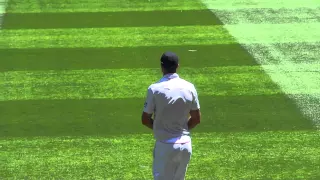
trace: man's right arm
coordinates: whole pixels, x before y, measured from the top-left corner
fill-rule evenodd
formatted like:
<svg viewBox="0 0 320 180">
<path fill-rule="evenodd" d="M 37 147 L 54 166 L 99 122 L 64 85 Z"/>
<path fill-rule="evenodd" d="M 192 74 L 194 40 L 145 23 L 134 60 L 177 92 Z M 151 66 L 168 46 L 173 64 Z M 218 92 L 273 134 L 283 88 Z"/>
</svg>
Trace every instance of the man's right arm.
<svg viewBox="0 0 320 180">
<path fill-rule="evenodd" d="M 191 116 L 189 119 L 188 124 L 188 128 L 189 130 L 193 129 L 193 128 L 200 123 L 201 117 L 200 109 L 200 105 L 197 92 L 194 86 L 193 88 L 193 100 L 190 112 L 190 116 Z"/>
</svg>

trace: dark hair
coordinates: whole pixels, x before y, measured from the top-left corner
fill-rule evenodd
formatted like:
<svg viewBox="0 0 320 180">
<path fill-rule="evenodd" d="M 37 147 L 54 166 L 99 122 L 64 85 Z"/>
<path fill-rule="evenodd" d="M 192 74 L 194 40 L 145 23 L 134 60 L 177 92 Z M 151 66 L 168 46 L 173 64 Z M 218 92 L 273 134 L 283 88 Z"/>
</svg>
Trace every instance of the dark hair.
<svg viewBox="0 0 320 180">
<path fill-rule="evenodd" d="M 177 66 L 166 67 L 162 65 L 161 65 L 166 72 L 167 73 L 176 73 L 177 67 Z"/>
<path fill-rule="evenodd" d="M 167 72 L 165 73 L 176 73 L 177 67 L 178 67 L 179 59 L 178 57 L 175 53 L 171 52 L 166 52 L 164 53 L 163 53 L 160 60 L 162 68 Z"/>
</svg>

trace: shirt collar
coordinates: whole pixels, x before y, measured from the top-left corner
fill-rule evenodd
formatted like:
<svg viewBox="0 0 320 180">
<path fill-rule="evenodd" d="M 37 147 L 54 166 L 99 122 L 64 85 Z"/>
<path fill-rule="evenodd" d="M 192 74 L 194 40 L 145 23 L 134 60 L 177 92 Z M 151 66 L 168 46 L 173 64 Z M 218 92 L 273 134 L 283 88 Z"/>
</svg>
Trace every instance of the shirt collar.
<svg viewBox="0 0 320 180">
<path fill-rule="evenodd" d="M 176 78 L 179 78 L 179 75 L 176 73 L 172 73 L 164 75 L 160 81 L 164 81 Z"/>
</svg>

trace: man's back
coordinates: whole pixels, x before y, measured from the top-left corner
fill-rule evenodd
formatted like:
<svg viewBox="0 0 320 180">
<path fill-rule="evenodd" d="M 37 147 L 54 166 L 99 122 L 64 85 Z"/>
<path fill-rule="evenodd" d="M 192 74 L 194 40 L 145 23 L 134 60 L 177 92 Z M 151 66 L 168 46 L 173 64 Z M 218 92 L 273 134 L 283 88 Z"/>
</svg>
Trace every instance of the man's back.
<svg viewBox="0 0 320 180">
<path fill-rule="evenodd" d="M 185 178 L 188 165 L 191 157 L 192 151 L 190 132 L 188 132 L 200 123 L 201 116 L 200 107 L 197 93 L 193 84 L 180 78 L 176 72 L 176 71 L 179 66 L 179 58 L 175 53 L 167 52 L 161 56 L 160 62 L 163 75 L 162 79 L 158 82 L 149 86 L 146 100 L 144 105 L 144 109 L 141 118 L 142 124 L 153 130 L 156 141 L 153 153 L 153 174 L 154 180 L 169 180 L 167 179 L 181 180 Z M 154 120 L 152 117 L 154 114 Z"/>
<path fill-rule="evenodd" d="M 195 109 L 199 109 L 198 104 L 197 92 L 196 91 L 193 84 L 185 80 L 180 78 L 176 73 L 172 74 L 169 74 L 163 77 L 159 82 L 152 85 L 149 88 L 152 92 L 154 100 L 155 109 L 154 124 L 153 128 L 154 130 L 154 134 L 156 139 L 161 141 L 165 141 L 172 138 L 180 137 L 185 135 L 189 135 L 188 124 L 188 119 L 190 110 Z"/>
</svg>

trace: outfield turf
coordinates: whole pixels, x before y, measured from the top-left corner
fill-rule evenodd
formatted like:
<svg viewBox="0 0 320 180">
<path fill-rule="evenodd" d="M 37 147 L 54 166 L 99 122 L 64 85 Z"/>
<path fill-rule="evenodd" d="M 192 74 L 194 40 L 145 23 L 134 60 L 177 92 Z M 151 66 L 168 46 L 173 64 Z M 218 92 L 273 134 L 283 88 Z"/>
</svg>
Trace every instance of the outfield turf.
<svg viewBox="0 0 320 180">
<path fill-rule="evenodd" d="M 296 13 L 296 9 L 282 9 L 286 7 L 297 8 L 299 4 L 288 0 L 274 1 L 211 1 L 211 5 L 219 12 L 229 9 L 222 19 L 231 23 L 226 25 L 199 0 L 186 0 L 144 1 L 140 0 L 9 0 L 0 32 L 0 179 L 151 179 L 152 153 L 154 141 L 150 130 L 142 126 L 140 119 L 147 87 L 161 77 L 159 59 L 162 53 L 168 50 L 176 52 L 181 59 L 180 76 L 194 83 L 198 91 L 201 105 L 202 123 L 192 131 L 193 153 L 186 179 L 200 180 L 205 179 L 320 179 L 320 134 L 316 127 L 317 119 L 307 117 L 289 95 L 311 97 L 307 104 L 320 104 L 314 97 L 320 94 L 319 61 L 320 28 L 319 19 L 319 0 L 306 0 L 303 8 L 299 8 L 302 18 Z M 278 59 L 264 51 L 265 44 L 270 44 L 295 63 L 299 63 L 299 72 L 286 64 L 281 64 Z M 282 75 L 279 66 L 292 77 L 299 79 L 295 85 L 287 83 L 291 90 L 283 91 L 283 84 L 276 84 L 273 77 Z M 263 64 L 258 64 L 250 53 L 238 41 L 244 44 L 261 46 L 261 54 L 268 56 Z M 305 89 L 298 84 L 312 79 L 313 83 Z M 235 9 L 239 9 L 239 18 L 232 19 L 230 15 L 235 13 Z M 237 24 L 244 16 L 249 19 L 245 24 Z M 255 18 L 249 17 L 248 12 L 259 15 Z"/>
</svg>

